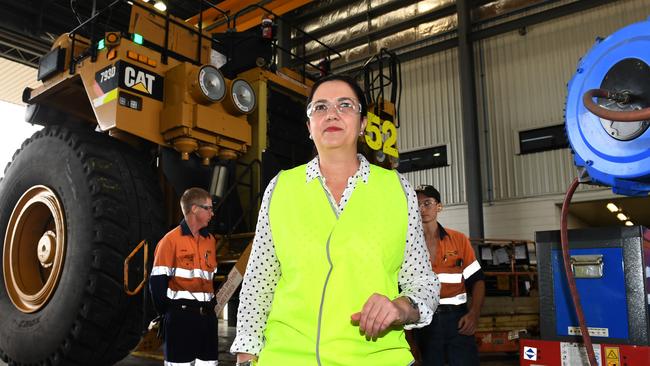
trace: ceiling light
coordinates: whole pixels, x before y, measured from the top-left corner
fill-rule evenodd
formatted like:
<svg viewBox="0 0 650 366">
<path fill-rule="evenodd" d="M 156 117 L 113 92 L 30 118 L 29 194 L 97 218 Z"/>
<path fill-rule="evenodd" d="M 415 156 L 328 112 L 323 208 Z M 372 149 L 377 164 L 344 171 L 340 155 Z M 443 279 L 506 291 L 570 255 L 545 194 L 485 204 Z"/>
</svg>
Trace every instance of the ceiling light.
<svg viewBox="0 0 650 366">
<path fill-rule="evenodd" d="M 606 206 L 609 211 L 611 212 L 615 212 L 619 211 L 619 209 L 614 203 L 610 202 L 606 205 Z"/>
<path fill-rule="evenodd" d="M 634 224 L 633 222 L 628 220 L 628 221 L 625 222 L 625 226 L 633 226 Z"/>
<path fill-rule="evenodd" d="M 628 220 L 628 217 L 623 213 L 619 213 L 615 216 L 621 221 L 625 221 Z"/>
<path fill-rule="evenodd" d="M 159 1 L 155 1 L 154 8 L 155 8 L 163 12 L 167 10 L 167 8 L 166 4 L 162 1 L 158 0 Z"/>
</svg>

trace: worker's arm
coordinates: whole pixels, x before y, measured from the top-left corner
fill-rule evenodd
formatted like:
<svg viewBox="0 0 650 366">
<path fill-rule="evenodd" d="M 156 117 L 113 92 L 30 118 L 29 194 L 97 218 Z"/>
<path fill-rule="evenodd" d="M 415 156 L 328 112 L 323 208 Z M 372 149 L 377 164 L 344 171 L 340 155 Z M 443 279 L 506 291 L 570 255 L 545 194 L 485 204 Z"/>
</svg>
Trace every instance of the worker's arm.
<svg viewBox="0 0 650 366">
<path fill-rule="evenodd" d="M 466 291 L 471 293 L 471 303 L 467 314 L 460 319 L 458 325 L 458 333 L 465 335 L 473 335 L 477 328 L 480 315 L 480 311 L 484 301 L 485 295 L 485 289 L 484 274 L 480 265 L 475 256 L 474 251 L 469 240 L 465 237 L 465 247 L 463 256 L 467 265 L 463 270 L 463 275 Z"/>
<path fill-rule="evenodd" d="M 154 257 L 154 261 L 149 282 L 150 289 L 154 306 L 156 310 L 159 314 L 164 314 L 167 310 L 168 301 L 167 292 L 169 279 L 172 277 L 175 265 L 175 260 L 173 243 L 166 235 L 158 244 L 156 247 Z"/>
<path fill-rule="evenodd" d="M 474 282 L 471 288 L 471 303 L 467 314 L 460 319 L 458 326 L 460 334 L 469 335 L 473 335 L 475 332 L 479 322 L 481 308 L 483 304 L 485 296 L 485 282 L 481 279 Z"/>
</svg>

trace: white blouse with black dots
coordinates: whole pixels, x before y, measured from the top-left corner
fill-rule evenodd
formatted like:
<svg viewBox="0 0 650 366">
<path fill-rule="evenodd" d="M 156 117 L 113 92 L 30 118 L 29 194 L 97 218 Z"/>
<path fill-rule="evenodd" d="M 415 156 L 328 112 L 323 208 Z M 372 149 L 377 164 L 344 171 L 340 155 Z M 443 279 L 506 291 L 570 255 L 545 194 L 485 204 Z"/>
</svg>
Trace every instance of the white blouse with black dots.
<svg viewBox="0 0 650 366">
<path fill-rule="evenodd" d="M 277 175 L 267 186 L 259 213 L 253 246 L 240 294 L 240 302 L 237 317 L 237 335 L 230 349 L 231 353 L 246 353 L 259 355 L 264 343 L 263 334 L 272 303 L 274 291 L 281 274 L 279 261 L 276 256 L 268 217 L 270 198 L 277 181 Z M 418 304 L 420 314 L 419 323 L 405 325 L 404 329 L 420 328 L 430 323 L 433 313 L 439 302 L 440 283 L 436 275 L 432 272 L 423 234 L 416 194 L 408 181 L 400 174 L 401 183 L 408 199 L 408 231 L 406 239 L 405 254 L 398 280 L 401 291 L 400 296 L 408 296 Z M 340 202 L 337 204 L 330 191 L 326 188 L 328 197 L 340 216 L 354 190 L 355 183 L 359 178 L 366 184 L 370 170 L 369 163 L 362 155 L 358 154 L 360 165 L 355 175 L 349 178 Z M 307 164 L 307 182 L 316 179 L 321 179 L 323 187 L 327 187 L 325 180 L 320 171 L 318 156 Z"/>
</svg>

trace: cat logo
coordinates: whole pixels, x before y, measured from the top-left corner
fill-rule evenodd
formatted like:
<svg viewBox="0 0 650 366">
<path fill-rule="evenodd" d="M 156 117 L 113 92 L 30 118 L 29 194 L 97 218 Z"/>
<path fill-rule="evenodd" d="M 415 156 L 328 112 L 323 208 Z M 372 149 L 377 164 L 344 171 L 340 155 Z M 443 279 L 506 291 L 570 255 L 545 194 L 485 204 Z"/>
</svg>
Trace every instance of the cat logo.
<svg viewBox="0 0 650 366">
<path fill-rule="evenodd" d="M 152 97 L 159 100 L 163 100 L 163 77 L 149 71 L 126 62 L 122 61 L 118 62 L 121 76 L 120 81 L 120 87 L 121 87 L 145 96 Z"/>
<path fill-rule="evenodd" d="M 153 94 L 153 83 L 155 79 L 155 76 L 146 73 L 142 71 L 137 71 L 131 66 L 126 66 L 124 76 L 124 82 L 127 87 L 149 94 Z"/>
</svg>

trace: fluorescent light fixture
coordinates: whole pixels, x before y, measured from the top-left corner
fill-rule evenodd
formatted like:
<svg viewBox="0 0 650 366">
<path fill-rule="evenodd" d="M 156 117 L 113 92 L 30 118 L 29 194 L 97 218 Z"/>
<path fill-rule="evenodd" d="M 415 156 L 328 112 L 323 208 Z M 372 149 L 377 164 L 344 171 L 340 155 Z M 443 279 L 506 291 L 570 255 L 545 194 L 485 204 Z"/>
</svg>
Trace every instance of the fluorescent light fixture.
<svg viewBox="0 0 650 366">
<path fill-rule="evenodd" d="M 442 154 L 439 152 L 437 152 L 433 154 L 434 157 L 438 157 Z"/>
<path fill-rule="evenodd" d="M 155 2 L 154 7 L 155 8 L 163 12 L 167 10 L 167 8 L 166 4 L 162 1 L 161 2 L 160 0 Z"/>
<path fill-rule="evenodd" d="M 629 220 L 625 222 L 625 226 L 632 226 L 635 224 L 631 221 Z"/>
<path fill-rule="evenodd" d="M 609 211 L 612 212 L 618 212 L 619 210 L 619 208 L 613 202 L 609 202 L 606 206 Z"/>
<path fill-rule="evenodd" d="M 628 220 L 628 218 L 625 214 L 621 212 L 622 213 L 618 213 L 616 216 L 620 221 L 624 221 Z"/>
</svg>

